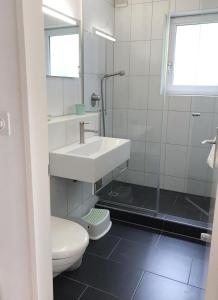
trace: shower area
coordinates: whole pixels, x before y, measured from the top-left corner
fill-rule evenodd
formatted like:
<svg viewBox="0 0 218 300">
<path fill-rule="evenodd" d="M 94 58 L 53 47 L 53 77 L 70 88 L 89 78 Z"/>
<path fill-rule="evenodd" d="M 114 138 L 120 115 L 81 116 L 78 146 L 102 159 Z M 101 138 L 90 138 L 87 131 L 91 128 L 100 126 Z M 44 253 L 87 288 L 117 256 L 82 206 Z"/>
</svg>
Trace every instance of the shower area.
<svg viewBox="0 0 218 300">
<path fill-rule="evenodd" d="M 163 55 L 166 44 L 165 33 L 166 16 L 172 9 L 167 1 L 139 3 L 136 1 L 131 4 L 115 7 L 115 30 L 116 42 L 106 42 L 106 75 L 101 75 L 101 92 L 104 96 L 105 126 L 106 135 L 119 138 L 126 138 L 131 140 L 131 156 L 129 162 L 121 166 L 104 178 L 98 187 L 98 205 L 119 211 L 134 214 L 140 216 L 148 216 L 160 220 L 166 220 L 208 230 L 211 226 L 211 214 L 214 196 L 213 169 L 208 166 L 207 159 L 211 149 L 211 144 L 201 142 L 208 139 L 214 139 L 218 122 L 218 101 L 216 97 L 190 96 L 169 96 L 164 91 L 161 95 L 161 82 L 167 71 L 163 74 Z"/>
</svg>

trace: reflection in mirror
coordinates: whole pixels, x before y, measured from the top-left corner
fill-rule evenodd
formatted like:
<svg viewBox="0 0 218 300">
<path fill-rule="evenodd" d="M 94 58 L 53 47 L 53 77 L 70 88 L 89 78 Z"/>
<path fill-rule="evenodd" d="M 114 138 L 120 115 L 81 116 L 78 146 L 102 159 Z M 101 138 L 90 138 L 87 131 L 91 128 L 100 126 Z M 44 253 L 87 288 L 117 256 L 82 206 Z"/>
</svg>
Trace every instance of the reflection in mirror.
<svg viewBox="0 0 218 300">
<path fill-rule="evenodd" d="M 79 24 L 74 20 L 59 13 L 48 8 L 44 7 L 43 9 L 44 15 L 45 38 L 47 70 L 47 76 L 52 76 L 78 78 L 80 73 L 80 31 Z"/>
</svg>

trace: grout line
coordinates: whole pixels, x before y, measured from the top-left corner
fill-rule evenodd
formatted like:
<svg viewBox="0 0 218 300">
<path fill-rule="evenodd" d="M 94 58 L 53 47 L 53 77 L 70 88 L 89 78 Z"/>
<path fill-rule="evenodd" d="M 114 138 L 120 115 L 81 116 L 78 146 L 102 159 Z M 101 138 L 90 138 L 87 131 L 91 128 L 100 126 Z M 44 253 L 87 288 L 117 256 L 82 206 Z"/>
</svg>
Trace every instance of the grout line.
<svg viewBox="0 0 218 300">
<path fill-rule="evenodd" d="M 86 283 L 79 280 L 75 279 L 72 278 L 67 276 L 68 275 L 61 275 L 61 277 L 63 277 L 67 279 L 71 280 L 80 284 L 86 285 L 86 288 L 91 288 L 101 292 L 105 294 L 107 294 L 118 299 L 119 299 L 118 296 L 115 295 L 107 291 L 103 290 L 100 289 L 92 285 Z"/>
<path fill-rule="evenodd" d="M 122 239 L 123 238 L 119 238 L 118 242 L 116 244 L 113 248 L 112 250 L 106 258 L 108 261 L 109 259 L 112 255 L 113 253 L 120 243 Z"/>
<path fill-rule="evenodd" d="M 194 260 L 192 257 L 192 260 L 189 273 L 188 280 L 187 284 L 189 284 L 190 279 L 193 265 Z"/>
<path fill-rule="evenodd" d="M 136 293 L 140 285 L 145 273 L 145 271 L 143 271 L 137 285 L 136 286 L 134 290 L 132 295 L 131 300 L 133 300 Z"/>
<path fill-rule="evenodd" d="M 78 298 L 77 300 L 80 300 L 86 292 L 87 291 L 89 287 L 87 286 L 86 286 L 81 294 Z"/>
</svg>

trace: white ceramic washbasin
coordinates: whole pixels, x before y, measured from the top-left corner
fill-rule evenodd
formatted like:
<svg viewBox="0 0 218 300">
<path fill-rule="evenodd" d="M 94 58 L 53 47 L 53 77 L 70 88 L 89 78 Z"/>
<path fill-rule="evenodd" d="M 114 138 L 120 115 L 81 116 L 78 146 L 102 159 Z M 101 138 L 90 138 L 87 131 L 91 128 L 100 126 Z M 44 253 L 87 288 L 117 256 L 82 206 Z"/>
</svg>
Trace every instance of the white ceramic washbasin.
<svg viewBox="0 0 218 300">
<path fill-rule="evenodd" d="M 54 176 L 77 180 L 91 183 L 95 183 L 104 176 L 126 161 L 130 159 L 130 140 L 114 138 L 96 136 L 86 139 L 85 144 L 75 143 L 66 147 L 50 152 L 50 174 Z"/>
</svg>

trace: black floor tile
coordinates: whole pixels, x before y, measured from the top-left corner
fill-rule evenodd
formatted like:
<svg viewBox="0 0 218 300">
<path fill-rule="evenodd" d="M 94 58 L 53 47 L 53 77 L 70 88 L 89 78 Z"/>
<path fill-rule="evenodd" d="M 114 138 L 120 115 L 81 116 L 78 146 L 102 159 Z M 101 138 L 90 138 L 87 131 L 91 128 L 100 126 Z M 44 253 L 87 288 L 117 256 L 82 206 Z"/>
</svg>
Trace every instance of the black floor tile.
<svg viewBox="0 0 218 300">
<path fill-rule="evenodd" d="M 207 259 L 205 256 L 205 260 L 195 259 L 193 260 L 191 272 L 189 280 L 189 284 L 199 288 L 205 289 L 206 285 L 207 271 Z"/>
<path fill-rule="evenodd" d="M 121 238 L 107 234 L 102 238 L 96 241 L 90 241 L 89 245 L 87 249 L 87 253 L 100 256 L 104 258 L 107 258 L 110 254 Z"/>
<path fill-rule="evenodd" d="M 133 265 L 136 267 L 141 268 L 147 271 L 170 278 L 181 282 L 188 283 L 189 276 L 191 268 L 192 258 L 185 256 L 175 254 L 173 251 L 162 250 L 155 247 L 140 243 L 133 242 L 125 240 L 121 240 L 118 246 L 113 253 L 110 259 L 121 263 L 126 265 L 127 264 Z"/>
<path fill-rule="evenodd" d="M 119 298 L 127 300 L 130 299 L 142 275 L 142 271 L 137 268 L 131 267 L 129 265 L 121 264 L 107 260 L 101 258 L 96 256 L 90 255 L 86 255 L 83 260 L 83 263 L 81 267 L 75 271 L 66 273 L 68 277 L 69 276 L 73 279 L 77 280 L 85 284 L 87 284 L 93 287 L 109 293 Z"/>
<path fill-rule="evenodd" d="M 155 188 L 143 186 L 132 184 L 116 181 L 114 181 L 110 183 L 99 192 L 98 195 L 100 199 L 107 200 L 111 202 L 126 204 L 126 205 L 154 210 L 156 209 L 156 205 L 157 189 Z"/>
<path fill-rule="evenodd" d="M 92 288 L 88 288 L 81 298 L 79 299 L 82 300 L 118 300 L 120 299 L 114 296 L 103 292 Z"/>
<path fill-rule="evenodd" d="M 72 280 L 64 278 L 64 277 L 59 276 L 55 278 L 53 283 L 54 285 L 54 300 L 77 300 L 84 290 L 85 290 L 86 286 L 83 284 L 78 283 Z"/>
<path fill-rule="evenodd" d="M 141 228 L 138 226 L 130 225 L 126 223 L 113 222 L 113 225 L 110 234 L 116 236 L 127 239 L 132 241 L 145 243 L 151 245 L 153 245 L 158 239 L 160 235 L 158 231 L 147 228 Z"/>
<path fill-rule="evenodd" d="M 188 241 L 178 238 L 165 235 L 162 235 L 158 241 L 157 246 L 160 250 L 165 250 L 170 251 L 178 255 L 188 256 L 192 258 L 199 258 L 204 259 L 205 255 L 208 250 L 209 249 L 205 246 L 194 242 Z"/>
<path fill-rule="evenodd" d="M 179 283 L 175 281 L 149 273 L 145 273 L 140 285 L 133 299 L 136 300 L 193 300 L 204 300 L 204 295 L 203 291 L 197 288 L 189 286 L 185 284 Z"/>
</svg>

